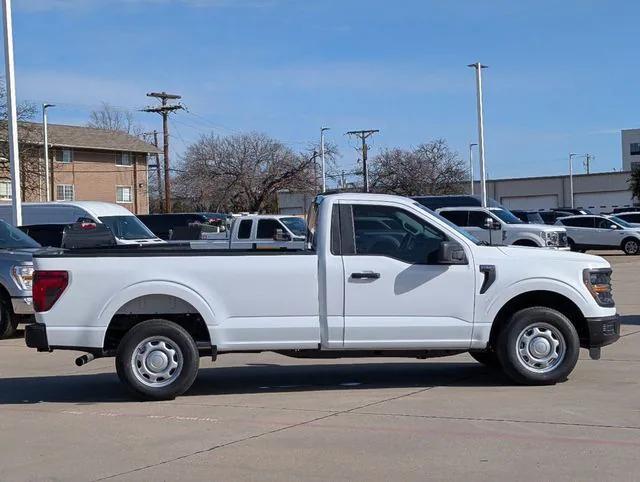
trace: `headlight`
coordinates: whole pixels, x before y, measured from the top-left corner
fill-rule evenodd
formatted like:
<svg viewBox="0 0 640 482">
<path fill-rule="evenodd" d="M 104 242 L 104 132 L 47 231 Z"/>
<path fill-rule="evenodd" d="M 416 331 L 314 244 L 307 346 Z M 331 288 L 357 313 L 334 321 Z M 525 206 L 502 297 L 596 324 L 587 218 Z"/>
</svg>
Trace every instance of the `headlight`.
<svg viewBox="0 0 640 482">
<path fill-rule="evenodd" d="M 547 246 L 557 246 L 558 244 L 559 239 L 558 232 L 552 231 L 548 232 L 541 232 L 541 238 L 545 241 Z"/>
<path fill-rule="evenodd" d="M 12 268 L 12 273 L 14 280 L 19 287 L 23 290 L 27 291 L 32 289 L 33 265 L 17 265 Z"/>
<path fill-rule="evenodd" d="M 614 301 L 612 295 L 611 276 L 612 270 L 608 268 L 600 268 L 598 269 L 585 269 L 583 272 L 583 280 L 587 288 L 594 298 L 598 305 L 605 307 L 614 307 Z"/>
</svg>

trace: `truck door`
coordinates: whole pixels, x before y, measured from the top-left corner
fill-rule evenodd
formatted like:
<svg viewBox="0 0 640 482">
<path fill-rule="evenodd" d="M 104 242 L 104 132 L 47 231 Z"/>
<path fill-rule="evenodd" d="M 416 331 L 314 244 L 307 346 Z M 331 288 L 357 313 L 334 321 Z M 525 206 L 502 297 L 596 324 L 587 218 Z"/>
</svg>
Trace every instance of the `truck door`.
<svg viewBox="0 0 640 482">
<path fill-rule="evenodd" d="M 438 265 L 436 261 L 441 242 L 447 239 L 446 235 L 422 216 L 417 208 L 411 211 L 405 206 L 389 202 L 370 204 L 352 202 L 341 206 L 340 226 L 345 285 L 344 298 L 344 346 L 350 348 L 375 348 L 398 349 L 447 347 L 464 349 L 469 347 L 472 334 L 475 278 L 472 265 Z M 472 264 L 470 252 L 468 258 Z"/>
<path fill-rule="evenodd" d="M 253 244 L 252 241 L 252 237 L 253 225 L 255 224 L 253 219 L 243 219 L 234 223 L 233 230 L 231 237 L 231 248 L 238 249 L 251 249 Z"/>
</svg>

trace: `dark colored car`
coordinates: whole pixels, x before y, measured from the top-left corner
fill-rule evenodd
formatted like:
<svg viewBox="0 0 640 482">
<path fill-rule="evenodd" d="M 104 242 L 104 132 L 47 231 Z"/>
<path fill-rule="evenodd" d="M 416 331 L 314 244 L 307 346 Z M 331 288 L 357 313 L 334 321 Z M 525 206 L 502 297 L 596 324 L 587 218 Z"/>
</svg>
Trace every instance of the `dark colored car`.
<svg viewBox="0 0 640 482">
<path fill-rule="evenodd" d="M 613 213 L 615 214 L 619 213 L 634 212 L 639 212 L 640 210 L 640 204 L 639 206 L 631 207 L 618 207 L 613 209 Z"/>
<path fill-rule="evenodd" d="M 571 215 L 589 215 L 593 214 L 590 210 L 582 208 L 575 208 L 562 207 L 558 208 L 551 208 L 551 211 L 556 211 L 565 213 L 569 213 Z"/>
<path fill-rule="evenodd" d="M 159 214 L 139 215 L 137 216 L 155 235 L 164 240 L 169 240 L 171 237 L 171 232 L 177 228 L 184 228 L 183 230 L 195 224 L 210 225 L 226 225 L 226 215 L 218 213 L 172 213 L 170 214 Z"/>
<path fill-rule="evenodd" d="M 525 223 L 530 224 L 546 224 L 538 211 L 516 210 L 510 210 L 514 215 Z"/>
<path fill-rule="evenodd" d="M 617 214 L 616 213 L 616 217 L 621 219 L 629 223 L 640 224 L 640 208 L 637 208 L 637 211 L 621 212 Z"/>
<path fill-rule="evenodd" d="M 424 206 L 434 211 L 441 208 L 450 207 L 481 207 L 482 204 L 480 196 L 470 195 L 446 195 L 442 196 L 416 196 L 412 198 Z M 489 198 L 487 200 L 487 207 L 503 207 L 502 205 L 493 199 Z"/>
<path fill-rule="evenodd" d="M 555 210 L 550 210 L 548 211 L 539 211 L 538 213 L 542 219 L 545 224 L 553 225 L 556 221 L 559 218 L 573 215 L 571 212 Z"/>
</svg>

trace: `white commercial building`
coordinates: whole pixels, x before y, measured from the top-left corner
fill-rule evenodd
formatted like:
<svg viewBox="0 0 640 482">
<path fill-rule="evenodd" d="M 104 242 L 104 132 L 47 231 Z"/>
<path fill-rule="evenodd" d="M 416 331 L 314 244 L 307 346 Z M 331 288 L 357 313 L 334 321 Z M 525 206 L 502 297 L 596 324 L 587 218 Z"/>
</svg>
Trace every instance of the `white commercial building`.
<svg viewBox="0 0 640 482">
<path fill-rule="evenodd" d="M 640 129 L 629 129 L 621 131 L 623 170 L 630 171 L 636 167 L 640 167 Z"/>
</svg>

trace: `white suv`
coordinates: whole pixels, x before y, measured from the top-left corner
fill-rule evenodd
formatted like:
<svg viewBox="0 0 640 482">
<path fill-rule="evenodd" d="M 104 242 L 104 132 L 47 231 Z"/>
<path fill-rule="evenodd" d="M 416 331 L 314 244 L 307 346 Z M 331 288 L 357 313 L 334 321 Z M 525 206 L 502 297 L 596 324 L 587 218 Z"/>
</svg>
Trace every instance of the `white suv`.
<svg viewBox="0 0 640 482">
<path fill-rule="evenodd" d="M 640 254 L 640 227 L 635 226 L 615 216 L 597 215 L 582 215 L 559 218 L 555 225 L 562 225 L 567 231 L 568 241 L 572 250 L 583 251 L 590 249 L 620 249 L 628 255 Z"/>
<path fill-rule="evenodd" d="M 513 245 L 537 247 L 549 247 L 563 249 L 568 249 L 566 230 L 560 227 L 541 224 L 527 224 L 505 209 L 497 207 L 447 207 L 438 209 L 436 212 L 458 226 L 463 228 L 479 239 L 491 245 Z"/>
</svg>

